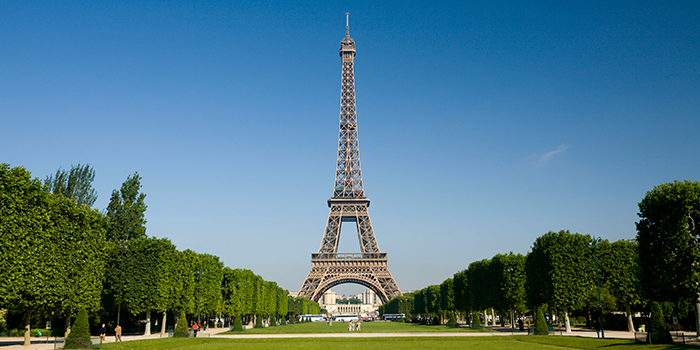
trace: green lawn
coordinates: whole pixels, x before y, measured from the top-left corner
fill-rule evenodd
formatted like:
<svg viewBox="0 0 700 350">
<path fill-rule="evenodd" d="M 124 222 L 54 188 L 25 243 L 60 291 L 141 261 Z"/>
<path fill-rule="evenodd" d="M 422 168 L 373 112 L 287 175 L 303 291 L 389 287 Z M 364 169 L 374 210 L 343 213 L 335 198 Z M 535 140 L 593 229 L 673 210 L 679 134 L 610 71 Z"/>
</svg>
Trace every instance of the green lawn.
<svg viewBox="0 0 700 350">
<path fill-rule="evenodd" d="M 408 323 L 392 322 L 362 322 L 361 333 L 420 333 L 443 332 L 493 332 L 487 329 L 479 330 L 472 330 L 468 328 L 452 328 L 441 325 L 431 326 Z M 333 322 L 332 326 L 328 326 L 325 322 L 314 322 L 312 323 L 303 323 L 274 327 L 269 327 L 261 329 L 250 329 L 238 332 L 227 332 L 222 334 L 266 334 L 299 333 L 348 333 L 348 323 Z"/>
<path fill-rule="evenodd" d="M 688 349 L 693 347 L 678 345 L 635 345 L 632 341 L 626 340 L 583 338 L 564 336 L 497 336 L 487 337 L 407 337 L 385 338 L 303 338 L 281 339 L 233 339 L 199 338 L 180 339 L 168 338 L 104 344 L 103 349 L 108 350 L 130 349 L 151 350 L 177 349 L 182 350 L 209 349 L 215 350 L 232 349 L 251 350 L 255 349 L 296 350 L 350 350 L 423 349 L 435 349 L 446 350 L 472 348 L 481 350 L 502 349 L 601 349 L 610 350 L 633 349 L 637 350 L 668 349 Z"/>
</svg>

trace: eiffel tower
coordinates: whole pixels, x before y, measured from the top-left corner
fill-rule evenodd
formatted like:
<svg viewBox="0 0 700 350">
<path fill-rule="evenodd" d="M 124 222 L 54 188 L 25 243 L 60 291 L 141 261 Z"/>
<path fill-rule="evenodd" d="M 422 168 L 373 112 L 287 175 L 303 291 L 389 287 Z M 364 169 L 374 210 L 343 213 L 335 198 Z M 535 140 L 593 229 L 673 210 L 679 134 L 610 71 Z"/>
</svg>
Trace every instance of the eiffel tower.
<svg viewBox="0 0 700 350">
<path fill-rule="evenodd" d="M 327 201 L 330 211 L 324 235 L 318 253 L 313 253 L 311 259 L 312 267 L 297 295 L 318 301 L 327 290 L 339 284 L 352 283 L 360 284 L 374 291 L 383 302 L 402 294 L 387 266 L 387 254 L 380 251 L 374 233 L 368 212 L 370 201 L 364 194 L 361 174 L 356 112 L 354 73 L 354 58 L 356 54 L 355 41 L 349 37 L 349 14 L 346 12 L 346 36 L 341 42 L 339 53 L 342 59 L 342 81 L 338 152 L 334 191 L 332 198 Z M 361 253 L 337 253 L 341 224 L 344 222 L 356 222 Z"/>
</svg>

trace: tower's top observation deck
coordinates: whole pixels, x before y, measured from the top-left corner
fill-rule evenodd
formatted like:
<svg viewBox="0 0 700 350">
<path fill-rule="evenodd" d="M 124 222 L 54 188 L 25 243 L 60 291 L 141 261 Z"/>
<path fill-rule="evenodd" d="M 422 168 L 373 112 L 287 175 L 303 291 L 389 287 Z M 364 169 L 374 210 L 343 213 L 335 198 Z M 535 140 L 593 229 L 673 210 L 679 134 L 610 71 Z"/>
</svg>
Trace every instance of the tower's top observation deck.
<svg viewBox="0 0 700 350">
<path fill-rule="evenodd" d="M 349 13 L 346 13 L 346 34 L 345 38 L 341 41 L 341 45 L 339 51 L 340 56 L 344 58 L 353 58 L 356 54 L 356 48 L 354 40 L 349 36 Z"/>
</svg>

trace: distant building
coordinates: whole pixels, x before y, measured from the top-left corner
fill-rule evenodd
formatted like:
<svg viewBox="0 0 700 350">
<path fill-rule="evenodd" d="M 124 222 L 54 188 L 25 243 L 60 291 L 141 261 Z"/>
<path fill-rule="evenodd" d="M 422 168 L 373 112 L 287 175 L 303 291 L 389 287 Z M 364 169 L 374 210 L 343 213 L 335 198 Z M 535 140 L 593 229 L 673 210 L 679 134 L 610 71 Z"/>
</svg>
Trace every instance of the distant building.
<svg viewBox="0 0 700 350">
<path fill-rule="evenodd" d="M 346 314 L 350 313 L 357 314 L 361 317 L 366 317 L 375 315 L 381 303 L 381 302 L 377 295 L 372 290 L 368 289 L 364 292 L 350 297 L 361 300 L 361 304 L 337 304 L 336 300 L 340 299 L 336 293 L 330 290 L 326 291 L 321 299 L 321 307 L 327 310 L 330 315 Z"/>
</svg>

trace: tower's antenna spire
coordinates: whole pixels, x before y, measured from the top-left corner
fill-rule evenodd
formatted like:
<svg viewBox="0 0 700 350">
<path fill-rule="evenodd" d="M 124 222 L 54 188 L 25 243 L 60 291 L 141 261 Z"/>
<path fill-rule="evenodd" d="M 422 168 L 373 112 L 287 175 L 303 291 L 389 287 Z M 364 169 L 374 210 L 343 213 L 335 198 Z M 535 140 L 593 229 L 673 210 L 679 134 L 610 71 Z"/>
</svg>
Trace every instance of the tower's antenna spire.
<svg viewBox="0 0 700 350">
<path fill-rule="evenodd" d="M 349 13 L 350 12 L 346 13 L 346 36 L 349 37 Z"/>
</svg>

